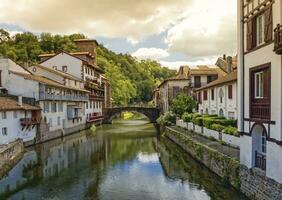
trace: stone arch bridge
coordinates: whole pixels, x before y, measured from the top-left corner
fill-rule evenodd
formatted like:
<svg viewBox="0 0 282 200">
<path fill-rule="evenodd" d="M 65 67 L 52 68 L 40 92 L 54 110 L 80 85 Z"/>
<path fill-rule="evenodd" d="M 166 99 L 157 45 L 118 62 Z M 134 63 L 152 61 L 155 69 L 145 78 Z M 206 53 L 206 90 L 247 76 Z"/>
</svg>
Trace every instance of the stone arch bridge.
<svg viewBox="0 0 282 200">
<path fill-rule="evenodd" d="M 117 116 L 118 116 L 123 112 L 135 112 L 140 113 L 144 115 L 149 119 L 151 123 L 156 123 L 156 121 L 158 118 L 160 114 L 160 112 L 158 108 L 142 107 L 114 107 L 112 108 L 104 108 L 103 110 L 104 118 L 103 123 L 106 124 L 111 124 L 113 119 Z"/>
</svg>

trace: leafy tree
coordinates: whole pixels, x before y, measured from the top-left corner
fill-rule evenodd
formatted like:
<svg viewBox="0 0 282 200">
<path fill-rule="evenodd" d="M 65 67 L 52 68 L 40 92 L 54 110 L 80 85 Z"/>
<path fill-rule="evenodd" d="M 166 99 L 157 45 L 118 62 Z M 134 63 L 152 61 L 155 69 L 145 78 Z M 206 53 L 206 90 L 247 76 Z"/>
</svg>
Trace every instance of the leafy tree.
<svg viewBox="0 0 282 200">
<path fill-rule="evenodd" d="M 4 29 L 0 29 L 0 42 L 2 42 L 6 41 L 10 39 L 10 35 L 9 32 L 5 31 Z"/>
<path fill-rule="evenodd" d="M 194 108 L 196 108 L 196 103 L 192 97 L 187 95 L 183 93 L 181 93 L 172 101 L 172 105 L 170 106 L 170 110 L 174 113 L 178 115 L 178 116 L 182 116 L 183 112 L 192 113 Z"/>
</svg>

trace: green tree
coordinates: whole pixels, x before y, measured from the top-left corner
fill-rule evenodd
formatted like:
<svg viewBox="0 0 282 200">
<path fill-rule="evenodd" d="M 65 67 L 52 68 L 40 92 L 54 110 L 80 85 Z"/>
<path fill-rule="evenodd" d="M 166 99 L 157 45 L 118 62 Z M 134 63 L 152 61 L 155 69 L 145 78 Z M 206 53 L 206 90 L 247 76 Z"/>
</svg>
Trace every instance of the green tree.
<svg viewBox="0 0 282 200">
<path fill-rule="evenodd" d="M 170 106 L 170 110 L 174 113 L 178 115 L 178 116 L 182 116 L 183 112 L 192 113 L 194 108 L 196 108 L 196 103 L 192 97 L 187 95 L 183 93 L 181 93 L 172 101 L 172 105 Z"/>
</svg>

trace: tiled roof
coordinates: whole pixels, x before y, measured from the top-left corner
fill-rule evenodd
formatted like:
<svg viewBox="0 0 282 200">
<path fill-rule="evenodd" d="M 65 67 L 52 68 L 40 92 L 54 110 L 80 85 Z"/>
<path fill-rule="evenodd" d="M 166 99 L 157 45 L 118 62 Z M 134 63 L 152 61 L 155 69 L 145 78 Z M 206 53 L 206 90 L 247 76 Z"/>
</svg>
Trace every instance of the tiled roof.
<svg viewBox="0 0 282 200">
<path fill-rule="evenodd" d="M 30 74 L 26 74 L 18 72 L 10 71 L 8 72 L 10 72 L 17 75 L 24 77 L 26 79 L 32 80 L 37 82 L 51 86 L 73 90 L 84 92 L 89 92 L 88 90 L 80 89 L 73 87 L 66 86 L 61 84 L 57 82 L 42 76 L 37 76 Z"/>
<path fill-rule="evenodd" d="M 220 78 L 219 78 L 216 80 L 202 87 L 195 90 L 195 91 L 199 91 L 210 88 L 221 85 L 223 85 L 223 84 L 232 82 L 237 81 L 237 71 L 234 71 L 230 73 Z"/>
<path fill-rule="evenodd" d="M 0 97 L 0 111 L 3 110 L 1 111 L 16 110 L 41 110 L 41 108 L 36 106 L 33 106 L 26 104 L 23 103 L 22 106 L 18 105 L 18 102 L 16 100 L 6 97 Z"/>
<path fill-rule="evenodd" d="M 200 65 L 194 68 L 190 68 L 189 66 L 180 66 L 179 70 L 176 76 L 171 77 L 163 81 L 159 86 L 159 87 L 165 83 L 165 82 L 169 81 L 188 80 L 191 78 L 191 75 L 218 75 L 218 77 L 221 77 L 225 75 L 226 74 L 223 70 L 216 66 L 210 67 L 206 65 Z"/>
<path fill-rule="evenodd" d="M 79 81 L 83 81 L 83 80 L 72 75 L 62 71 L 50 68 L 37 64 L 33 66 L 28 67 L 31 68 L 35 66 L 38 67 L 42 69 L 58 75 L 63 77 L 66 78 Z"/>
</svg>

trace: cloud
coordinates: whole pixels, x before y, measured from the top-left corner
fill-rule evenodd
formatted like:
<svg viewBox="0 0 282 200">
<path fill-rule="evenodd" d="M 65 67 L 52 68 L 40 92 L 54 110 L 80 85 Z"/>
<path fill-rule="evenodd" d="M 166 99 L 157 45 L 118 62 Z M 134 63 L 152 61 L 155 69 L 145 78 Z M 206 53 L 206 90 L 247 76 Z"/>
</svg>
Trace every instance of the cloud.
<svg viewBox="0 0 282 200">
<path fill-rule="evenodd" d="M 168 30 L 166 41 L 169 47 L 169 51 L 184 53 L 189 56 L 194 57 L 198 57 L 213 56 L 225 53 L 233 53 L 236 49 L 236 0 L 231 0 L 227 2 L 226 0 L 215 0 L 211 2 L 210 0 L 202 0 L 200 1 L 195 1 L 189 12 L 189 16 Z"/>
<path fill-rule="evenodd" d="M 136 57 L 140 59 L 146 59 L 157 60 L 157 61 L 163 58 L 165 58 L 169 56 L 169 53 L 165 50 L 158 48 L 141 48 L 139 49 L 133 53 L 132 52 L 132 56 Z"/>
<path fill-rule="evenodd" d="M 35 32 L 67 33 L 82 32 L 89 36 L 120 37 L 125 37 L 130 41 L 134 43 L 149 35 L 161 33 L 179 20 L 183 18 L 189 5 L 192 0 L 144 0 L 140 1 L 124 0 L 117 1 L 113 0 L 40 0 L 1 0 L 0 9 L 0 23 L 17 24 L 30 31 Z"/>
<path fill-rule="evenodd" d="M 202 59 L 192 59 L 189 61 L 160 61 L 161 65 L 167 67 L 171 68 L 169 69 L 174 69 L 178 70 L 180 66 L 187 65 L 190 67 L 194 67 L 198 65 L 209 65 L 213 66 L 215 63 L 217 59 L 217 57 L 212 56 L 210 57 L 206 57 Z"/>
</svg>

